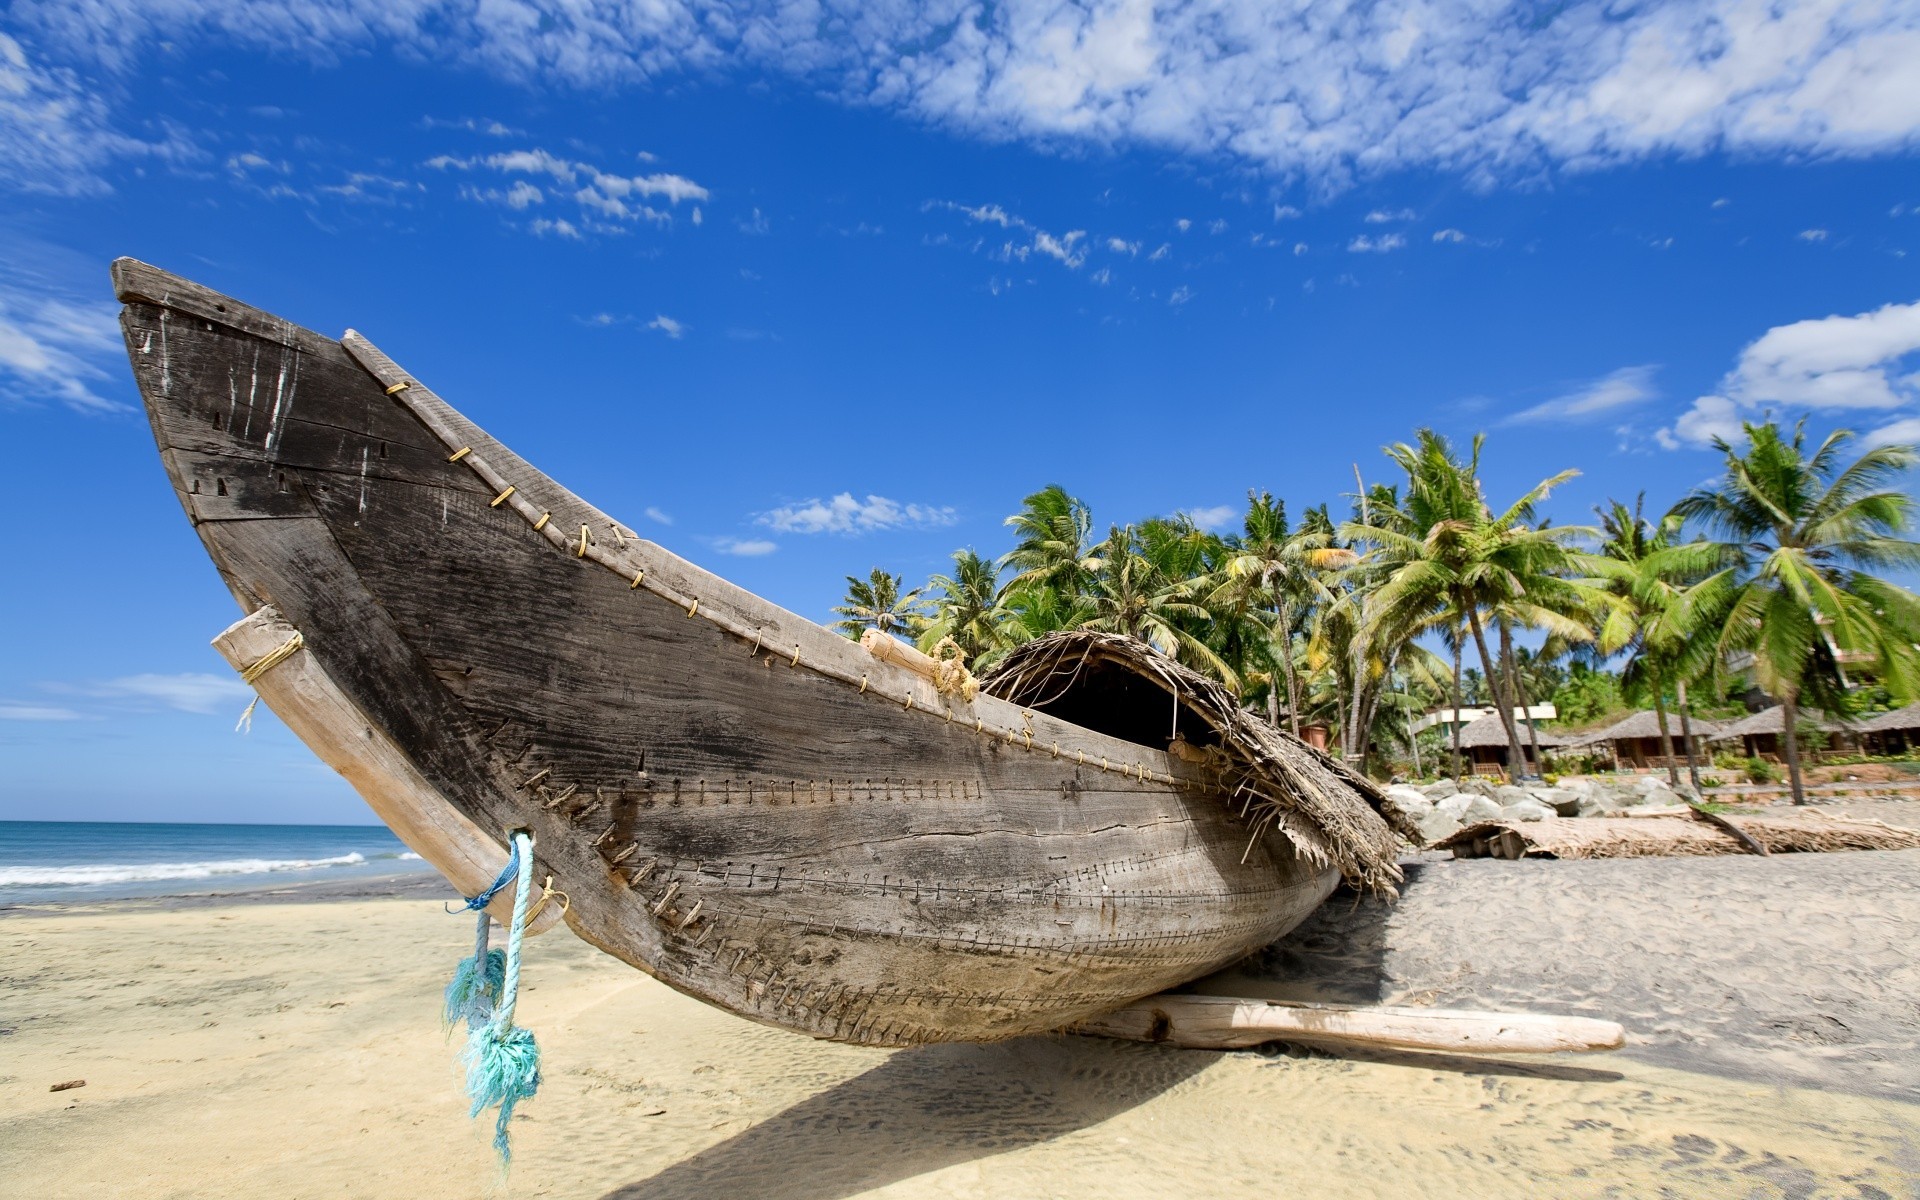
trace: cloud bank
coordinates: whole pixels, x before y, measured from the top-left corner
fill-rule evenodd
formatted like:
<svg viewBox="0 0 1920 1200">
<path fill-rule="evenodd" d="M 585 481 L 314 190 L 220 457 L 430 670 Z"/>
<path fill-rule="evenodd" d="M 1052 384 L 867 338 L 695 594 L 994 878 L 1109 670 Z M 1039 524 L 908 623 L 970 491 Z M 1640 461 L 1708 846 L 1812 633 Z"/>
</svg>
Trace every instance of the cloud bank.
<svg viewBox="0 0 1920 1200">
<path fill-rule="evenodd" d="M 999 0 L 860 0 L 519 0 L 478 5 L 462 0 L 18 0 L 6 17 L 16 36 L 0 42 L 0 154 L 14 183 L 85 190 L 101 161 L 166 145 L 114 127 L 99 89 L 82 86 L 78 75 L 126 76 L 156 47 L 209 39 L 323 64 L 368 48 L 476 68 L 528 86 L 605 89 L 706 72 L 762 68 L 791 75 L 854 104 L 871 104 L 987 139 L 1150 147 L 1228 158 L 1334 189 L 1355 177 L 1400 168 L 1459 170 L 1486 180 L 1550 167 L 1583 170 L 1658 156 L 1720 152 L 1833 156 L 1909 150 L 1920 127 L 1920 6 L 1888 2 L 1693 0 L 1638 6 L 1583 0 L 1552 6 L 1481 0 L 1397 0 L 1367 5 L 1331 0 L 1275 5 L 1233 0 L 1157 6 L 1149 0 Z"/>
</svg>

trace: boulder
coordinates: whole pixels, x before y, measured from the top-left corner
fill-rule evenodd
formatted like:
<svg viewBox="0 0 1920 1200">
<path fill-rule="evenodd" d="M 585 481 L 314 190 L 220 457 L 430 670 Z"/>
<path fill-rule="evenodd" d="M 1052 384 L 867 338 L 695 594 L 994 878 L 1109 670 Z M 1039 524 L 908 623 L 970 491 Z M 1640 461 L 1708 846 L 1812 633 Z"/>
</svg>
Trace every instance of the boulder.
<svg viewBox="0 0 1920 1200">
<path fill-rule="evenodd" d="M 1466 805 L 1459 818 L 1463 824 L 1469 825 L 1480 822 L 1498 820 L 1502 817 L 1503 808 L 1486 797 L 1474 795 Z"/>
<path fill-rule="evenodd" d="M 1503 785 L 1494 789 L 1491 799 L 1504 808 L 1533 798 L 1529 792 L 1521 787 Z"/>
<path fill-rule="evenodd" d="M 1531 790 L 1532 799 L 1552 809 L 1558 816 L 1574 816 L 1582 794 L 1571 789 L 1551 788 L 1537 788 Z"/>
<path fill-rule="evenodd" d="M 1410 817 L 1416 818 L 1433 810 L 1433 802 L 1423 793 L 1419 789 L 1403 785 L 1393 785 L 1386 789 L 1387 799 L 1399 810 Z"/>
<path fill-rule="evenodd" d="M 1554 809 L 1532 797 L 1506 806 L 1501 811 L 1501 819 L 1528 822 L 1558 818 Z"/>
<path fill-rule="evenodd" d="M 1611 810 L 1612 806 L 1603 795 L 1594 793 L 1584 793 L 1579 797 L 1574 812 L 1565 815 L 1579 817 L 1592 817 L 1601 815 Z"/>
<path fill-rule="evenodd" d="M 1435 802 L 1458 793 L 1460 787 L 1451 779 L 1443 779 L 1422 789 L 1428 799 Z"/>
<path fill-rule="evenodd" d="M 1685 804 L 1680 796 L 1662 784 L 1658 787 L 1640 792 L 1629 801 L 1630 805 L 1636 809 L 1649 806 L 1668 807 Z"/>
<path fill-rule="evenodd" d="M 1469 793 L 1454 793 L 1435 802 L 1433 811 L 1456 821 L 1460 820 L 1468 807 L 1477 797 Z"/>
<path fill-rule="evenodd" d="M 1416 820 L 1425 845 L 1431 845 L 1463 829 L 1461 822 L 1436 807 Z"/>
</svg>

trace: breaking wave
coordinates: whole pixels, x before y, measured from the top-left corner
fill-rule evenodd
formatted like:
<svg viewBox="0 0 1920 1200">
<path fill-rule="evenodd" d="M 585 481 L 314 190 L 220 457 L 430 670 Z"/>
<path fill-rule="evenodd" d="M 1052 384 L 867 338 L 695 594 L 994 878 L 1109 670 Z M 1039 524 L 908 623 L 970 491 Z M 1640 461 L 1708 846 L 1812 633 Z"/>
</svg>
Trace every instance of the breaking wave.
<svg viewBox="0 0 1920 1200">
<path fill-rule="evenodd" d="M 205 879 L 216 877 L 317 870 L 366 864 L 367 856 L 356 852 L 331 857 L 307 859 L 233 859 L 192 862 L 82 865 L 51 867 L 0 866 L 0 886 L 78 886 L 123 883 Z M 412 859 L 418 856 L 409 854 L 377 856 Z"/>
</svg>

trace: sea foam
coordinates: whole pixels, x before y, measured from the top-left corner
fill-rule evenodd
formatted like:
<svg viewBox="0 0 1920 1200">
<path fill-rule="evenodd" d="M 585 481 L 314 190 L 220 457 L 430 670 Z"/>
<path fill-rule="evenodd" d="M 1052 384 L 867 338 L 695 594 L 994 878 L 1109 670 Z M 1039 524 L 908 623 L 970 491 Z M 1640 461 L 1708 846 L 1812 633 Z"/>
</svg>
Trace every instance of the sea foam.
<svg viewBox="0 0 1920 1200">
<path fill-rule="evenodd" d="M 220 876 L 247 875 L 316 870 L 364 864 L 368 859 L 359 851 L 331 857 L 310 859 L 233 859 L 191 862 L 128 864 L 98 864 L 50 867 L 0 866 L 0 886 L 77 886 L 122 883 L 204 879 Z M 395 857 L 411 858 L 416 856 L 407 854 Z"/>
</svg>

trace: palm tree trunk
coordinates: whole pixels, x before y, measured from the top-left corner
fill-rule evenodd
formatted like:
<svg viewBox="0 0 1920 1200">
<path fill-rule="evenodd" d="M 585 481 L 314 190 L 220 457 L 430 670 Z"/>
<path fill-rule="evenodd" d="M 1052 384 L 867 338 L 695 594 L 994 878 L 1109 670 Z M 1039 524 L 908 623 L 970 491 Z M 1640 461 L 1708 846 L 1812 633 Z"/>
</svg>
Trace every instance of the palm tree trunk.
<svg viewBox="0 0 1920 1200">
<path fill-rule="evenodd" d="M 1674 763 L 1674 752 L 1669 727 L 1664 695 L 1664 681 L 1656 674 L 1653 678 L 1655 693 L 1655 704 L 1661 750 L 1668 771 L 1670 785 L 1677 790 L 1680 784 L 1677 769 Z"/>
<path fill-rule="evenodd" d="M 1462 724 L 1460 717 L 1463 702 L 1462 685 L 1462 669 L 1464 642 L 1460 629 L 1456 628 L 1453 637 L 1452 742 L 1452 762 L 1454 778 L 1458 783 L 1462 767 L 1462 751 L 1460 739 Z"/>
<path fill-rule="evenodd" d="M 1285 601 L 1276 598 L 1276 603 L 1281 635 L 1281 652 L 1282 664 L 1287 690 L 1288 712 L 1292 735 L 1297 739 L 1300 735 L 1299 704 L 1298 688 L 1292 655 L 1292 635 L 1290 611 Z"/>
<path fill-rule="evenodd" d="M 1682 734 L 1690 781 L 1696 798 L 1701 798 L 1702 788 L 1692 729 L 1684 679 L 1678 679 L 1676 683 L 1676 695 L 1680 714 Z"/>
<path fill-rule="evenodd" d="M 1806 801 L 1799 757 L 1796 730 L 1797 698 L 1789 698 L 1783 701 L 1783 739 L 1788 768 L 1793 805 L 1805 805 Z"/>
<path fill-rule="evenodd" d="M 1525 725 L 1532 753 L 1533 765 L 1536 772 L 1543 771 L 1544 762 L 1537 736 L 1537 731 L 1530 715 L 1528 698 L 1521 684 L 1511 640 L 1510 627 L 1504 620 L 1499 626 L 1502 654 L 1506 664 L 1508 689 L 1521 713 L 1521 719 Z"/>
<path fill-rule="evenodd" d="M 1468 621 L 1486 676 L 1488 689 L 1492 696 L 1507 739 L 1509 773 L 1516 779 L 1524 774 L 1524 759 L 1510 704 L 1506 702 L 1486 640 L 1477 607 L 1469 607 L 1467 611 Z"/>
</svg>

